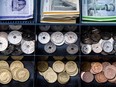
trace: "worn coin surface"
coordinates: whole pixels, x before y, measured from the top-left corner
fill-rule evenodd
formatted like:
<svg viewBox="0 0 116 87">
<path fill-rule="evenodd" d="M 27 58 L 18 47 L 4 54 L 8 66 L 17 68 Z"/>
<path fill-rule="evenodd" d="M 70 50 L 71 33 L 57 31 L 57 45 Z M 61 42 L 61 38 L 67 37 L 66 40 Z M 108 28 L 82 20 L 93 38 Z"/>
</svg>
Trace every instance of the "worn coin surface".
<svg viewBox="0 0 116 87">
<path fill-rule="evenodd" d="M 87 44 L 82 44 L 81 46 L 81 50 L 83 54 L 87 54 L 91 53 L 92 49 L 91 45 Z"/>
<path fill-rule="evenodd" d="M 1 60 L 3 61 L 0 61 L 0 68 L 5 68 L 9 69 L 9 64 L 5 61 Z"/>
<path fill-rule="evenodd" d="M 102 64 L 103 68 L 103 72 L 107 66 L 112 65 L 108 62 L 103 62 Z"/>
<path fill-rule="evenodd" d="M 75 44 L 71 44 L 67 46 L 66 51 L 70 54 L 74 54 L 78 53 L 79 49 L 77 45 Z"/>
<path fill-rule="evenodd" d="M 98 44 L 92 44 L 92 48 L 93 52 L 97 53 L 101 53 L 102 52 L 102 48 L 100 43 L 96 43 Z"/>
<path fill-rule="evenodd" d="M 45 72 L 48 68 L 48 62 L 44 61 L 39 61 L 37 64 L 37 68 L 39 72 Z"/>
</svg>

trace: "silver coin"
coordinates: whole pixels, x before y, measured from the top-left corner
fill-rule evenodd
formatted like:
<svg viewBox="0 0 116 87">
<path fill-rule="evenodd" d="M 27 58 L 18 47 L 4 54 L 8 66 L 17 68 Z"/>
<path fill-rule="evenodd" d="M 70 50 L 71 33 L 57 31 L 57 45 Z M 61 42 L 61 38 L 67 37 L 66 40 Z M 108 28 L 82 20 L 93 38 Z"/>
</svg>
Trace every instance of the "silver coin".
<svg viewBox="0 0 116 87">
<path fill-rule="evenodd" d="M 65 43 L 67 44 L 71 44 L 75 43 L 78 39 L 77 34 L 73 32 L 68 32 L 64 35 L 65 37 Z"/>
<path fill-rule="evenodd" d="M 64 30 L 67 31 L 75 31 L 77 29 L 77 25 L 68 25 L 66 26 L 65 26 Z"/>
<path fill-rule="evenodd" d="M 67 46 L 69 47 L 66 48 L 66 51 L 70 54 L 76 54 L 79 50 L 78 46 L 75 44 L 71 44 Z"/>
<path fill-rule="evenodd" d="M 8 40 L 6 38 L 2 37 L 0 37 L 0 51 L 3 51 L 7 49 L 8 45 Z"/>
<path fill-rule="evenodd" d="M 111 51 L 112 53 L 113 48 L 113 44 L 109 41 L 105 41 L 103 45 L 103 48 L 104 52 L 110 53 Z"/>
<path fill-rule="evenodd" d="M 59 46 L 63 45 L 65 40 L 64 41 L 64 37 L 63 33 L 59 32 L 54 32 L 53 34 L 52 32 L 51 38 L 51 42 L 58 46 Z"/>
<path fill-rule="evenodd" d="M 91 53 L 92 49 L 91 45 L 87 44 L 82 44 L 81 46 L 81 50 L 83 54 L 87 54 Z"/>
<path fill-rule="evenodd" d="M 22 39 L 22 33 L 18 31 L 11 31 L 8 35 L 8 40 L 10 43 L 15 45 L 20 43 Z"/>
<path fill-rule="evenodd" d="M 46 32 L 41 32 L 38 36 L 38 38 L 39 42 L 43 44 L 47 44 L 50 40 L 50 35 Z"/>
<path fill-rule="evenodd" d="M 92 44 L 92 48 L 93 52 L 97 53 L 101 53 L 102 52 L 102 48 L 100 43 L 96 43 L 98 44 Z"/>
<path fill-rule="evenodd" d="M 56 45 L 51 42 L 48 43 L 44 46 L 44 50 L 48 53 L 54 53 L 56 50 Z"/>
<path fill-rule="evenodd" d="M 51 29 L 54 31 L 62 31 L 64 27 L 63 25 L 54 25 L 50 27 L 52 28 Z"/>
<path fill-rule="evenodd" d="M 40 25 L 39 28 L 41 31 L 48 31 L 50 29 L 50 25 Z"/>
<path fill-rule="evenodd" d="M 22 27 L 22 25 L 9 25 L 9 28 L 12 30 L 20 30 Z"/>
</svg>

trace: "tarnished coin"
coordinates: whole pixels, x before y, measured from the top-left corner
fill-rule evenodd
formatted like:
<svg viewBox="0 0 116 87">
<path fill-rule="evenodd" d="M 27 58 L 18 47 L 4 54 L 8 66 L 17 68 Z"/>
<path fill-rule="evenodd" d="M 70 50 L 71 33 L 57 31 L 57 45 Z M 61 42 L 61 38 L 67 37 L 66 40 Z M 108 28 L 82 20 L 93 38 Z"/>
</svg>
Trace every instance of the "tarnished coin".
<svg viewBox="0 0 116 87">
<path fill-rule="evenodd" d="M 8 27 L 10 26 L 6 25 L 0 25 L 0 30 L 8 30 Z"/>
<path fill-rule="evenodd" d="M 37 57 L 39 59 L 37 60 L 42 60 L 43 61 L 48 60 L 49 56 L 41 56 Z"/>
<path fill-rule="evenodd" d="M 61 61 L 57 61 L 53 63 L 52 67 L 55 72 L 59 73 L 64 71 L 65 67 L 64 63 Z"/>
<path fill-rule="evenodd" d="M 54 53 L 56 51 L 56 47 L 53 43 L 49 42 L 50 43 L 47 43 L 44 47 L 45 52 L 50 53 Z"/>
<path fill-rule="evenodd" d="M 109 41 L 105 41 L 107 42 L 104 42 L 103 47 L 103 51 L 108 53 L 112 52 L 113 48 L 113 44 Z"/>
<path fill-rule="evenodd" d="M 63 60 L 64 58 L 64 56 L 54 56 L 52 57 L 56 60 Z"/>
<path fill-rule="evenodd" d="M 88 72 L 84 72 L 81 76 L 83 78 L 81 78 L 84 82 L 89 83 L 93 81 L 94 79 L 94 77 L 92 73 Z"/>
<path fill-rule="evenodd" d="M 21 45 L 21 50 L 26 54 L 32 54 L 35 50 L 35 41 L 24 41 Z"/>
<path fill-rule="evenodd" d="M 12 56 L 10 57 L 14 60 L 21 60 L 25 57 L 23 56 Z"/>
<path fill-rule="evenodd" d="M 104 72 L 101 72 L 95 75 L 95 80 L 99 83 L 103 83 L 107 82 L 108 79 L 105 77 Z"/>
<path fill-rule="evenodd" d="M 76 33 L 72 32 L 68 32 L 64 35 L 65 37 L 65 43 L 67 44 L 71 44 L 75 43 L 78 39 L 78 37 Z"/>
<path fill-rule="evenodd" d="M 0 60 L 7 60 L 9 57 L 10 56 L 0 56 Z"/>
<path fill-rule="evenodd" d="M 92 48 L 93 52 L 97 53 L 101 53 L 102 52 L 102 48 L 100 43 L 96 43 L 98 44 L 92 44 Z"/>
<path fill-rule="evenodd" d="M 114 78 L 116 75 L 116 67 L 112 65 L 110 65 L 106 67 L 104 71 L 104 74 L 106 78 L 110 80 Z"/>
<path fill-rule="evenodd" d="M 16 75 L 18 80 L 18 81 L 23 82 L 27 81 L 28 80 L 30 76 L 30 72 L 25 68 L 19 68 L 17 71 Z"/>
<path fill-rule="evenodd" d="M 49 67 L 48 70 L 43 73 L 43 75 L 46 81 L 50 83 L 52 83 L 56 82 L 57 78 L 57 74 L 52 70 L 53 69 Z"/>
<path fill-rule="evenodd" d="M 12 79 L 12 75 L 10 71 L 6 69 L 0 69 L 0 83 L 2 84 L 6 84 L 10 83 L 10 82 Z"/>
<path fill-rule="evenodd" d="M 91 45 L 87 44 L 82 44 L 81 46 L 81 50 L 83 54 L 87 54 L 91 53 L 92 49 Z"/>
<path fill-rule="evenodd" d="M 50 25 L 39 25 L 39 29 L 42 31 L 48 31 L 50 29 Z"/>
<path fill-rule="evenodd" d="M 75 44 L 71 44 L 67 46 L 66 51 L 70 54 L 74 54 L 78 53 L 79 49 L 77 45 Z"/>
<path fill-rule="evenodd" d="M 81 70 L 85 72 L 89 72 L 91 68 L 91 63 L 89 62 L 82 62 L 81 67 L 82 67 Z"/>
<path fill-rule="evenodd" d="M 65 84 L 70 80 L 70 76 L 65 72 L 62 72 L 58 74 L 58 82 L 61 84 Z"/>
<path fill-rule="evenodd" d="M 109 32 L 102 32 L 101 38 L 104 40 L 109 40 L 111 37 L 111 33 Z"/>
<path fill-rule="evenodd" d="M 66 26 L 65 26 L 64 30 L 67 31 L 75 31 L 77 29 L 77 25 L 68 25 Z"/>
<path fill-rule="evenodd" d="M 76 56 L 69 55 L 69 56 L 64 57 L 68 60 L 73 61 L 78 57 Z"/>
<path fill-rule="evenodd" d="M 51 38 L 51 42 L 58 46 L 59 46 L 63 45 L 65 41 L 63 33 L 59 32 L 54 32 L 53 34 L 52 32 Z"/>
<path fill-rule="evenodd" d="M 96 74 L 101 72 L 103 69 L 103 68 L 102 64 L 98 62 L 93 62 L 95 63 L 91 64 L 91 67 L 94 73 L 96 73 Z"/>
<path fill-rule="evenodd" d="M 44 61 L 39 61 L 37 64 L 37 68 L 39 72 L 45 72 L 48 68 L 48 62 Z"/>
<path fill-rule="evenodd" d="M 9 44 L 7 48 L 8 49 L 6 49 L 3 51 L 1 51 L 2 54 L 7 55 L 11 54 L 14 50 L 14 45 L 10 44 Z"/>
<path fill-rule="evenodd" d="M 10 43 L 15 45 L 20 43 L 22 39 L 22 33 L 18 31 L 11 31 L 8 35 L 8 40 Z"/>
<path fill-rule="evenodd" d="M 22 27 L 22 25 L 9 25 L 9 28 L 12 30 L 20 30 Z"/>
<path fill-rule="evenodd" d="M 74 61 L 70 61 L 66 63 L 65 68 L 66 72 L 71 76 L 76 76 L 78 73 L 78 69 L 77 65 Z"/>
<path fill-rule="evenodd" d="M 9 64 L 5 61 L 0 61 L 0 68 L 4 68 L 9 69 Z"/>
<path fill-rule="evenodd" d="M 64 27 L 63 25 L 52 25 L 51 28 L 53 31 L 62 31 Z"/>
<path fill-rule="evenodd" d="M 2 37 L 0 37 L 0 51 L 3 51 L 7 49 L 8 45 L 8 40 L 6 38 Z"/>
<path fill-rule="evenodd" d="M 47 44 L 50 40 L 50 35 L 46 32 L 41 32 L 38 36 L 38 38 L 39 42 L 43 44 Z"/>
<path fill-rule="evenodd" d="M 24 68 L 24 66 L 22 62 L 18 61 L 15 61 L 10 64 L 10 68 L 11 72 L 13 69 L 18 67 L 19 68 Z"/>
<path fill-rule="evenodd" d="M 103 68 L 103 72 L 107 66 L 112 65 L 108 62 L 103 62 L 102 64 Z"/>
<path fill-rule="evenodd" d="M 101 35 L 97 33 L 95 34 L 91 34 L 91 39 L 95 42 L 99 42 L 100 38 L 101 40 Z"/>
</svg>

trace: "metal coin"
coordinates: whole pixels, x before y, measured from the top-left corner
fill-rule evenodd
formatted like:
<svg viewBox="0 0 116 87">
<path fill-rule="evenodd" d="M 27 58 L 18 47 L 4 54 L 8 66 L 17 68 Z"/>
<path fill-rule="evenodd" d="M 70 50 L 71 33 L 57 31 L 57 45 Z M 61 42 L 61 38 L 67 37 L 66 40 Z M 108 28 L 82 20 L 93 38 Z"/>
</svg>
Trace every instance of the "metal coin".
<svg viewBox="0 0 116 87">
<path fill-rule="evenodd" d="M 10 26 L 6 25 L 0 25 L 0 30 L 8 30 L 8 27 Z"/>
<path fill-rule="evenodd" d="M 65 37 L 65 43 L 67 44 L 71 44 L 75 43 L 78 39 L 78 37 L 76 33 L 72 32 L 68 32 L 64 35 Z"/>
<path fill-rule="evenodd" d="M 13 52 L 12 51 L 12 55 L 21 55 L 23 53 L 21 49 L 21 47 L 22 46 L 18 45 L 16 46 L 15 47 L 15 48 Z"/>
<path fill-rule="evenodd" d="M 64 30 L 67 31 L 75 31 L 77 29 L 77 25 L 68 25 L 66 26 L 65 26 Z"/>
<path fill-rule="evenodd" d="M 54 53 L 56 51 L 56 47 L 53 43 L 49 42 L 50 43 L 47 43 L 44 47 L 45 52 L 50 53 Z"/>
<path fill-rule="evenodd" d="M 111 33 L 109 32 L 102 32 L 101 38 L 104 40 L 109 40 L 111 37 Z"/>
<path fill-rule="evenodd" d="M 113 46 L 113 47 L 116 52 L 116 41 L 114 41 Z"/>
<path fill-rule="evenodd" d="M 100 38 L 101 40 L 101 35 L 99 34 L 91 34 L 91 39 L 95 42 L 99 42 Z"/>
<path fill-rule="evenodd" d="M 39 61 L 37 64 L 37 68 L 39 72 L 45 72 L 48 68 L 48 62 L 44 61 Z"/>
<path fill-rule="evenodd" d="M 51 28 L 53 31 L 62 31 L 64 27 L 63 25 L 52 25 Z"/>
<path fill-rule="evenodd" d="M 39 25 L 39 29 L 42 31 L 48 31 L 50 29 L 50 25 Z"/>
<path fill-rule="evenodd" d="M 67 46 L 66 51 L 70 54 L 76 54 L 79 50 L 78 46 L 75 44 L 71 44 Z"/>
<path fill-rule="evenodd" d="M 101 53 L 102 52 L 102 48 L 100 43 L 96 43 L 98 44 L 92 44 L 92 48 L 93 52 L 97 53 Z"/>
<path fill-rule="evenodd" d="M 22 27 L 22 25 L 9 25 L 9 28 L 12 30 L 20 30 Z"/>
<path fill-rule="evenodd" d="M 0 37 L 0 51 L 3 51 L 7 49 L 8 45 L 8 40 L 6 38 Z"/>
<path fill-rule="evenodd" d="M 87 44 L 82 44 L 81 46 L 81 50 L 83 54 L 87 54 L 91 53 L 92 49 L 91 45 Z"/>
<path fill-rule="evenodd" d="M 43 44 L 47 44 L 50 40 L 50 36 L 47 32 L 43 32 L 39 34 L 38 37 L 39 42 Z"/>
</svg>

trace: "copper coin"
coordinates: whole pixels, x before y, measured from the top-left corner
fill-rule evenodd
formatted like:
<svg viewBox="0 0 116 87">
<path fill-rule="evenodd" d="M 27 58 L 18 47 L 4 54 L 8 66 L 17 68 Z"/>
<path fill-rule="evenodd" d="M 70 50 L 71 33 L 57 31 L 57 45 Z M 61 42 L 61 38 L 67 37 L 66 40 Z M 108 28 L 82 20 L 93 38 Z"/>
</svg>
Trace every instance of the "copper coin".
<svg viewBox="0 0 116 87">
<path fill-rule="evenodd" d="M 116 83 L 116 76 L 114 79 L 108 80 L 110 83 Z"/>
<path fill-rule="evenodd" d="M 103 83 L 107 82 L 107 78 L 105 77 L 104 72 L 101 72 L 95 75 L 96 82 L 97 81 L 99 83 Z"/>
<path fill-rule="evenodd" d="M 103 72 L 107 66 L 112 65 L 108 62 L 103 62 L 102 64 L 103 68 Z"/>
<path fill-rule="evenodd" d="M 92 67 L 93 72 L 97 73 L 96 74 L 101 72 L 103 69 L 103 67 L 101 63 L 97 62 L 95 62 L 94 64 L 93 62 L 91 69 Z"/>
<path fill-rule="evenodd" d="M 107 79 L 113 79 L 116 75 L 116 67 L 112 65 L 110 65 L 106 67 L 104 71 L 104 74 Z"/>
<path fill-rule="evenodd" d="M 85 72 L 82 76 L 82 80 L 87 83 L 88 83 L 92 82 L 94 78 L 93 74 L 89 72 Z"/>
</svg>

